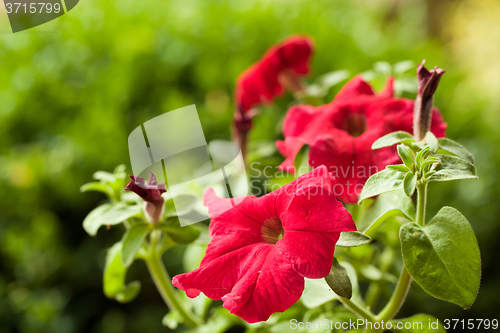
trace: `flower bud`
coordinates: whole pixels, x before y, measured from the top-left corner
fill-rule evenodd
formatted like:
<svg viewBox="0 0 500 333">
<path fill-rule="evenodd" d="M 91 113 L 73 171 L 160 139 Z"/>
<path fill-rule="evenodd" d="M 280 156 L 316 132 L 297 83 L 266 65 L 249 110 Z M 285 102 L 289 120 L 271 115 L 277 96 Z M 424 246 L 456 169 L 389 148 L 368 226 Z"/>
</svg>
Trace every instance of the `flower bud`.
<svg viewBox="0 0 500 333">
<path fill-rule="evenodd" d="M 441 77 L 445 71 L 437 67 L 429 71 L 424 67 L 425 61 L 424 59 L 423 62 L 417 67 L 418 89 L 418 95 L 415 102 L 414 111 L 414 135 L 417 141 L 423 140 L 426 134 L 430 129 L 432 118 L 433 96 L 436 90 Z"/>
<path fill-rule="evenodd" d="M 144 202 L 144 212 L 149 222 L 156 225 L 160 220 L 164 210 L 164 198 L 160 195 L 166 192 L 165 184 L 158 184 L 155 173 L 151 172 L 147 185 L 142 177 L 137 177 L 133 175 L 128 175 L 132 180 L 126 185 L 125 190 L 132 191 L 141 197 Z"/>
</svg>

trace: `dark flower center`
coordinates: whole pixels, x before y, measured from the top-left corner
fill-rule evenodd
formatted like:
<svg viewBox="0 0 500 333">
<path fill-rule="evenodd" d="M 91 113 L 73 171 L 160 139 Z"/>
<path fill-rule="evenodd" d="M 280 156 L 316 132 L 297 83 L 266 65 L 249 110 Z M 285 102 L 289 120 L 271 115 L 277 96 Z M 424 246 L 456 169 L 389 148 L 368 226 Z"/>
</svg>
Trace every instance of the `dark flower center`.
<svg viewBox="0 0 500 333">
<path fill-rule="evenodd" d="M 262 227 L 262 235 L 264 239 L 267 243 L 274 244 L 276 244 L 283 236 L 285 231 L 284 230 L 281 221 L 278 217 L 272 217 L 270 218 L 265 220 Z"/>
<path fill-rule="evenodd" d="M 342 124 L 341 129 L 346 131 L 350 134 L 355 137 L 357 137 L 364 133 L 367 129 L 367 119 L 365 115 L 360 113 L 351 113 L 346 115 Z"/>
</svg>

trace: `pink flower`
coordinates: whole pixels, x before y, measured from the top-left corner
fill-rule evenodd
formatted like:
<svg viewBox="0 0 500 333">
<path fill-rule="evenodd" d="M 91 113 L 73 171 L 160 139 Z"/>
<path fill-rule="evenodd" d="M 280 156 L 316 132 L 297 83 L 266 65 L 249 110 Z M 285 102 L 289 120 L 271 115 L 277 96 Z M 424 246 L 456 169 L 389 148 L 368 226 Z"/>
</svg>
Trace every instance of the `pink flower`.
<svg viewBox="0 0 500 333">
<path fill-rule="evenodd" d="M 272 313 L 285 311 L 299 299 L 304 288 L 304 278 L 322 278 L 329 274 L 332 263 L 335 246 L 341 232 L 356 230 L 352 217 L 331 192 L 335 182 L 324 165 L 304 175 L 287 185 L 262 197 L 248 196 L 237 206 L 226 211 L 227 207 L 231 207 L 230 199 L 220 199 L 211 188 L 204 194 L 204 203 L 208 207 L 211 218 L 210 229 L 211 241 L 199 268 L 189 273 L 179 275 L 173 278 L 173 284 L 186 292 L 189 297 L 196 297 L 201 291 L 208 297 L 215 300 L 223 300 L 223 306 L 250 323 L 267 320 Z"/>
<path fill-rule="evenodd" d="M 309 72 L 308 62 L 313 50 L 313 41 L 308 37 L 297 35 L 292 35 L 269 49 L 260 60 L 242 73 L 237 80 L 235 95 L 236 104 L 241 113 L 245 113 L 253 107 L 262 103 L 271 102 L 274 97 L 283 93 L 284 85 L 287 85 L 289 89 L 295 90 L 300 83 L 296 80 L 296 76 L 302 76 Z"/>
<path fill-rule="evenodd" d="M 125 190 L 132 191 L 141 197 L 144 202 L 144 210 L 148 219 L 151 223 L 156 224 L 160 219 L 164 209 L 164 198 L 160 195 L 166 192 L 165 184 L 158 184 L 155 173 L 151 172 L 147 185 L 142 177 L 137 177 L 133 175 L 128 175 L 132 180 L 126 185 Z"/>
<path fill-rule="evenodd" d="M 384 135 L 396 131 L 405 131 L 412 133 L 414 100 L 393 98 L 393 78 L 389 79 L 386 87 L 382 92 L 375 94 L 370 85 L 362 80 L 361 76 L 357 76 L 345 85 L 336 97 L 333 102 L 319 107 L 300 105 L 292 107 L 288 112 L 285 118 L 283 129 L 285 140 L 276 142 L 277 148 L 286 159 L 279 167 L 290 172 L 294 172 L 294 159 L 304 144 L 310 145 L 309 158 L 309 164 L 314 167 L 325 165 L 336 178 L 341 187 L 335 187 L 335 193 L 344 203 L 355 203 L 364 184 L 371 175 L 380 171 L 390 164 L 398 163 L 399 159 L 395 147 L 391 147 L 374 150 L 371 149 L 373 142 Z M 438 110 L 434 108 L 433 113 L 431 131 L 438 137 L 444 136 L 446 125 Z"/>
</svg>

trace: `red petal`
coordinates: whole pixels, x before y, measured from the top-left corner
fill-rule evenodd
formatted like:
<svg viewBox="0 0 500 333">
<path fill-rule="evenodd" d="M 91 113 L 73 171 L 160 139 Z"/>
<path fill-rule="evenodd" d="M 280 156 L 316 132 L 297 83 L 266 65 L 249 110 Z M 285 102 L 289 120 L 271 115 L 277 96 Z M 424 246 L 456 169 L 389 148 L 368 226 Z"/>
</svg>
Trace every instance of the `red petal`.
<svg viewBox="0 0 500 333">
<path fill-rule="evenodd" d="M 375 94 L 371 86 L 363 80 L 361 75 L 359 73 L 345 85 L 339 92 L 335 97 L 334 102 L 340 102 L 353 99 L 363 95 L 372 96 Z"/>
</svg>

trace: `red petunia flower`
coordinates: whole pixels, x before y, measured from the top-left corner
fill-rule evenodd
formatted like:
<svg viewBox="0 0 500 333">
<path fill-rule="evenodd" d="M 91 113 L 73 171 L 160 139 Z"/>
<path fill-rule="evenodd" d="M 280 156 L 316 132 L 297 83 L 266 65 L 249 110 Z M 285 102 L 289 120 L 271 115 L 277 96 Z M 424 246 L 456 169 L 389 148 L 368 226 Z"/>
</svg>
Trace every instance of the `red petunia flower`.
<svg viewBox="0 0 500 333">
<path fill-rule="evenodd" d="M 166 192 L 165 184 L 158 184 L 155 173 L 151 172 L 147 185 L 142 177 L 137 177 L 133 175 L 128 175 L 132 180 L 126 185 L 125 190 L 132 191 L 141 197 L 144 202 L 144 210 L 148 219 L 151 223 L 156 224 L 160 219 L 164 209 L 164 198 L 160 195 Z"/>
<path fill-rule="evenodd" d="M 241 113 L 245 113 L 253 107 L 262 103 L 271 102 L 274 97 L 283 93 L 284 85 L 293 90 L 298 90 L 300 83 L 296 80 L 295 76 L 301 76 L 307 74 L 309 70 L 308 62 L 313 50 L 313 41 L 308 37 L 297 35 L 292 35 L 269 49 L 261 59 L 241 74 L 237 80 L 236 85 L 235 97 L 237 108 Z"/>
<path fill-rule="evenodd" d="M 197 297 L 201 291 L 208 297 L 215 300 L 223 300 L 223 306 L 250 323 L 267 320 L 272 313 L 285 311 L 299 299 L 304 288 L 304 278 L 322 278 L 329 274 L 332 263 L 335 246 L 341 232 L 356 230 L 352 217 L 332 193 L 335 182 L 324 165 L 300 177 L 294 181 L 279 189 L 261 197 L 249 196 L 235 207 L 226 211 L 231 206 L 230 199 L 219 198 L 211 188 L 204 194 L 204 204 L 208 206 L 211 217 L 210 230 L 211 241 L 199 268 L 189 273 L 178 275 L 173 278 L 173 284 L 186 292 L 189 297 Z"/>
<path fill-rule="evenodd" d="M 376 95 L 370 85 L 362 80 L 361 76 L 357 76 L 345 85 L 333 101 L 329 104 L 318 107 L 302 105 L 292 107 L 288 112 L 285 118 L 283 129 L 285 140 L 276 142 L 277 148 L 287 159 L 280 165 L 281 169 L 294 173 L 294 159 L 304 144 L 310 145 L 309 164 L 314 167 L 324 164 L 336 178 L 341 187 L 335 187 L 335 193 L 344 203 L 355 203 L 364 184 L 371 175 L 380 171 L 390 164 L 398 163 L 399 159 L 395 146 L 375 150 L 371 149 L 373 142 L 384 135 L 396 131 L 403 131 L 412 132 L 413 122 L 413 112 L 415 100 L 393 98 L 393 78 L 389 79 L 385 89 Z M 431 131 L 438 137 L 444 137 L 446 124 L 438 110 L 434 108 L 433 113 Z"/>
</svg>

